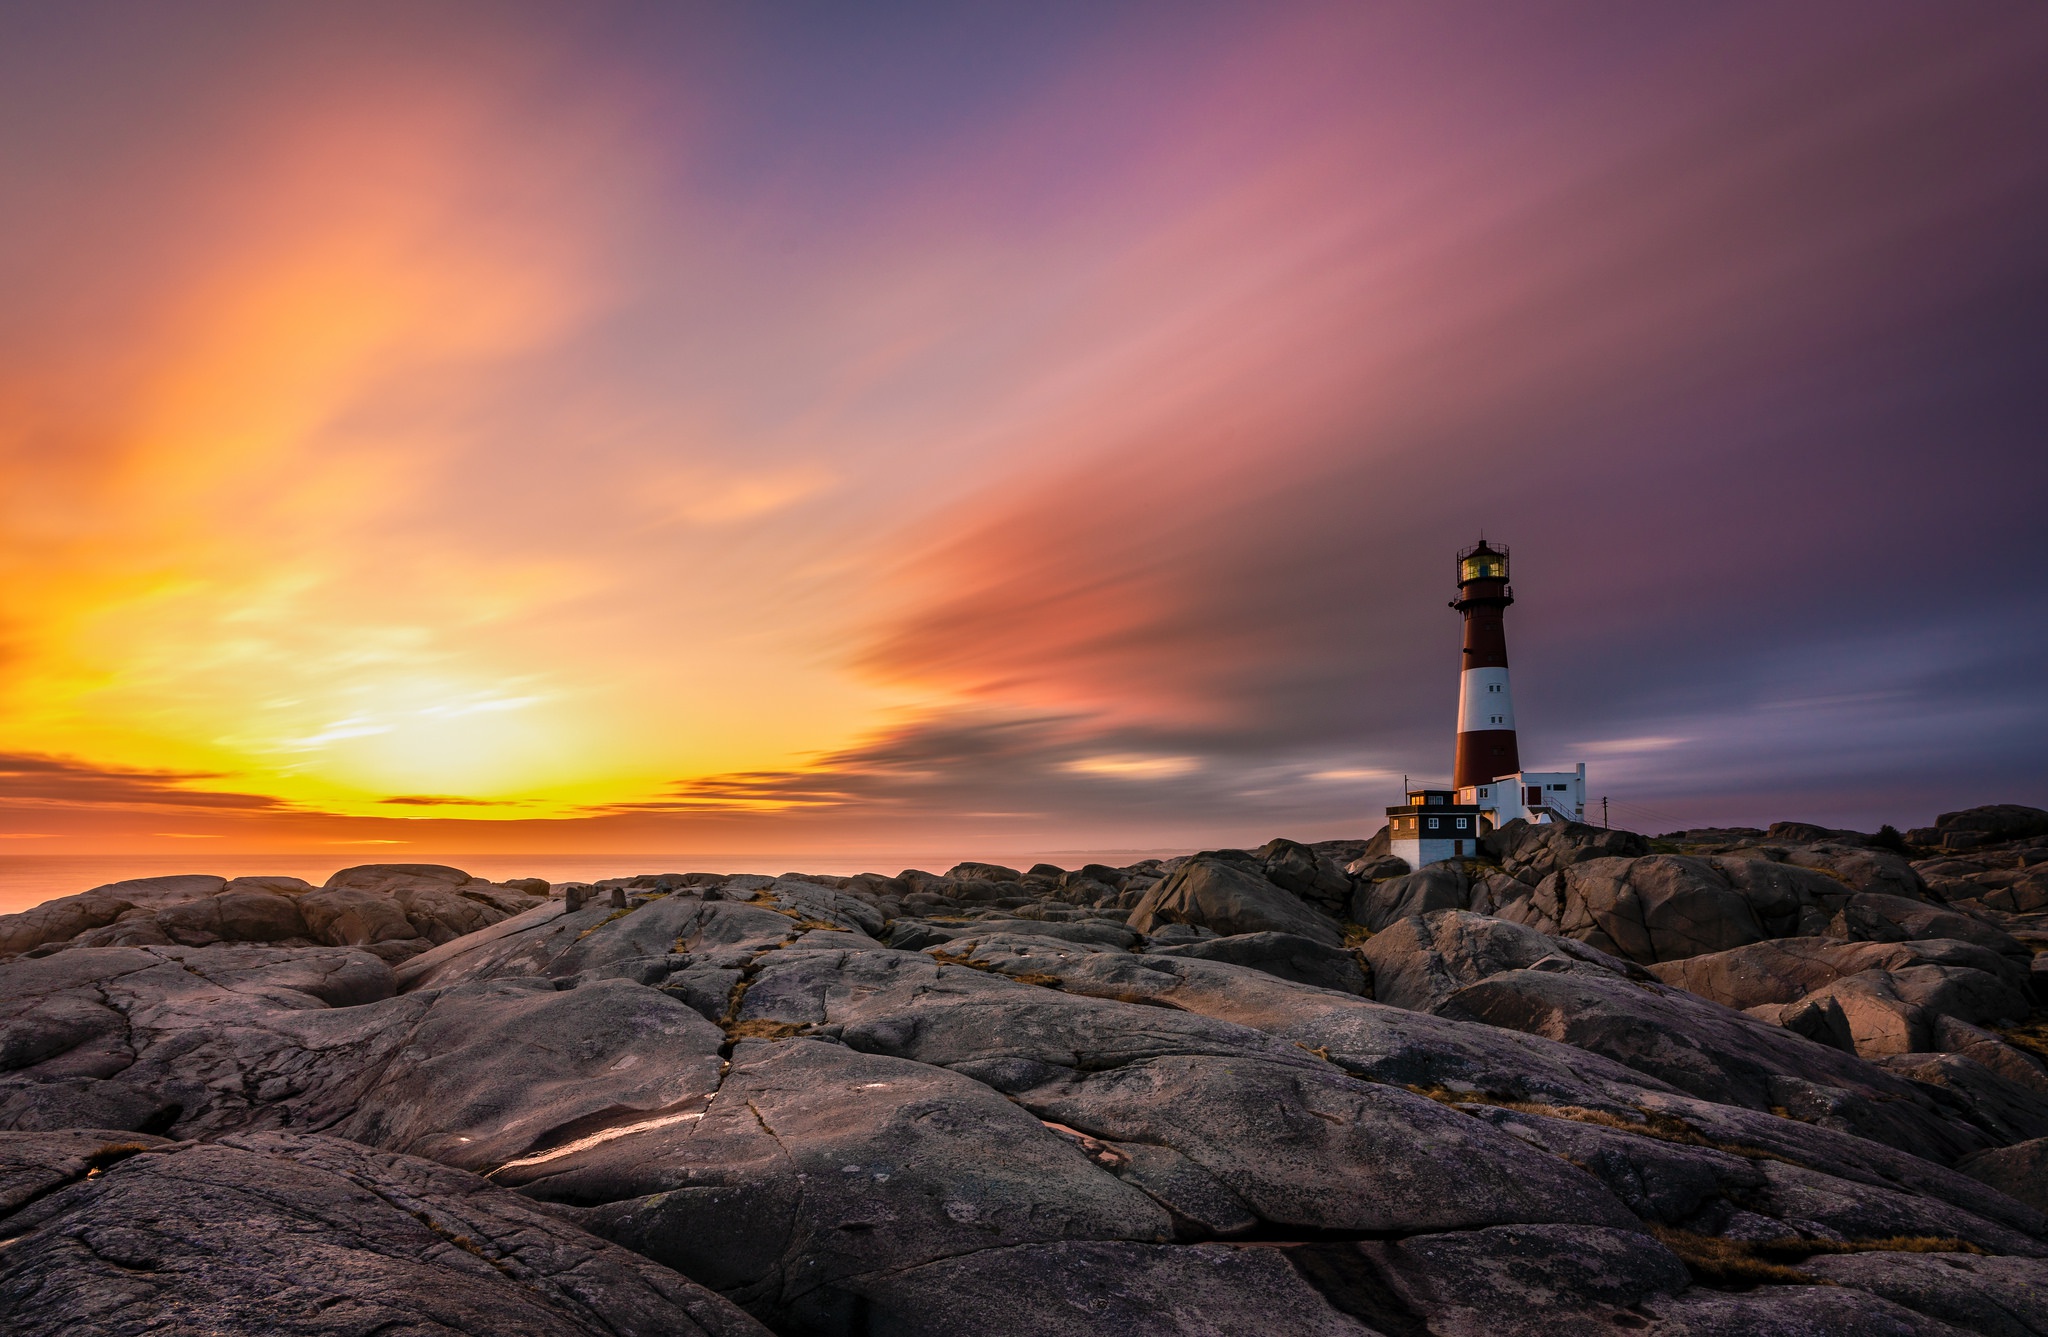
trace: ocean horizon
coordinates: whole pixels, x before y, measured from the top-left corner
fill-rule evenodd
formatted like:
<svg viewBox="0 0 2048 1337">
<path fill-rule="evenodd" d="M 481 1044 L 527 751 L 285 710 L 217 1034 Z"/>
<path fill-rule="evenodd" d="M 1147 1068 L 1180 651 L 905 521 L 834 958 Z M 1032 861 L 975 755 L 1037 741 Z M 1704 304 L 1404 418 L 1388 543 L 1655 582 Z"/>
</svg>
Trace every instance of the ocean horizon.
<svg viewBox="0 0 2048 1337">
<path fill-rule="evenodd" d="M 295 876 L 318 886 L 341 868 L 368 863 L 435 863 L 453 866 L 493 881 L 536 876 L 555 883 L 664 872 L 701 872 L 775 874 L 799 872 L 844 876 L 862 872 L 893 874 L 914 867 L 940 872 L 966 859 L 999 862 L 1023 868 L 1042 861 L 1073 869 L 1091 861 L 1121 866 L 1147 858 L 1162 858 L 1190 852 L 1186 849 L 1057 849 L 1023 852 L 996 850 L 909 850 L 887 854 L 825 853 L 470 854 L 422 851 L 347 854 L 328 850 L 248 854 L 0 855 L 0 914 L 16 913 L 49 900 L 132 878 L 187 874 Z"/>
</svg>

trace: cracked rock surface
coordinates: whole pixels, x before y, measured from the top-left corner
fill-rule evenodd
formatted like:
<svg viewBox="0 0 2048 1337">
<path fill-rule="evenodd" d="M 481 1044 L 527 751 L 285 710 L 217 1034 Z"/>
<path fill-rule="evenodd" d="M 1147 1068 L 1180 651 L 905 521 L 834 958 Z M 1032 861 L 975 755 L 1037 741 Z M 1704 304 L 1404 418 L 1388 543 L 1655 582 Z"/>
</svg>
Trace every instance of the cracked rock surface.
<svg viewBox="0 0 2048 1337">
<path fill-rule="evenodd" d="M 2040 1187 L 2048 1106 L 2027 915 L 1939 896 L 1959 883 L 1850 833 L 1778 828 L 1658 847 L 1627 833 L 1511 826 L 1478 862 L 1412 873 L 1363 840 L 1069 870 L 981 865 L 850 878 L 654 874 L 586 888 L 487 883 L 432 864 L 348 869 L 318 890 L 289 879 L 156 879 L 88 892 L 1 929 L 0 1023 L 0 1229 L 0 1327 L 10 1332 L 1045 1334 L 2048 1333 L 2048 1197 Z"/>
<path fill-rule="evenodd" d="M 670 1271 L 598 1238 L 475 1176 L 429 1162 L 318 1135 L 243 1134 L 208 1143 L 71 1132 L 0 1134 L 0 1200 L 10 1209 L 0 1221 L 0 1309 L 12 1334 L 187 1332 L 254 1334 L 394 1333 L 623 1334 L 747 1337 L 765 1330 L 730 1302 Z"/>
</svg>

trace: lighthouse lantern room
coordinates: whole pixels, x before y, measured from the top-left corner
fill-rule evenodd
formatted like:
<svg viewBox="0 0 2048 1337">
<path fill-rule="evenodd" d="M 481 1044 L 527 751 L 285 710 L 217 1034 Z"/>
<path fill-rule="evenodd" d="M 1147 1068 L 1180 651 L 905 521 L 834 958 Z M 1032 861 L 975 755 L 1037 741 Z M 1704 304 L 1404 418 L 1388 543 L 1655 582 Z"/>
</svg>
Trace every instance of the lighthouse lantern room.
<svg viewBox="0 0 2048 1337">
<path fill-rule="evenodd" d="M 1584 820 L 1585 766 L 1581 762 L 1571 771 L 1527 771 L 1521 770 L 1505 643 L 1504 610 L 1514 602 L 1507 548 L 1491 546 L 1483 539 L 1457 554 L 1457 597 L 1449 605 L 1463 615 L 1464 627 L 1457 734 L 1452 787 L 1448 790 L 1412 789 L 1404 806 L 1387 808 L 1391 851 L 1414 867 L 1477 853 L 1476 838 L 1515 819 L 1538 824 Z"/>
</svg>

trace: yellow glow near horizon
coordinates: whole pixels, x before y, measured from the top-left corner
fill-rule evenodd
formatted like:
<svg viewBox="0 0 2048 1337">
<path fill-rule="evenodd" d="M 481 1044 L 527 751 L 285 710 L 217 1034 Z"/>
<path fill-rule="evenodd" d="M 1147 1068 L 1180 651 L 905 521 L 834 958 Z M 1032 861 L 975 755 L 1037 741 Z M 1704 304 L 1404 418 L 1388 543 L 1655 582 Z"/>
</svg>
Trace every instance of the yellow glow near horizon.
<svg viewBox="0 0 2048 1337">
<path fill-rule="evenodd" d="M 712 550 L 693 558 L 678 536 L 760 524 L 834 486 L 832 472 L 801 460 L 739 468 L 715 440 L 636 443 L 617 470 L 583 468 L 586 442 L 635 427 L 597 406 L 553 422 L 502 421 L 500 403 L 519 388 L 521 358 L 558 354 L 608 292 L 598 264 L 606 223 L 571 193 L 534 195 L 535 148 L 503 127 L 480 139 L 498 92 L 435 83 L 375 108 L 303 108 L 228 175 L 198 173 L 149 241 L 162 257 L 118 298 L 124 317 L 110 338 L 42 339 L 33 365 L 0 375 L 0 579 L 9 591 L 0 629 L 8 751 L 208 776 L 191 787 L 256 793 L 329 813 L 531 818 L 647 796 L 681 776 L 791 761 L 850 739 L 873 695 L 816 658 L 814 646 L 748 611 L 801 593 L 781 569 Z M 37 433 L 81 431 L 91 434 L 51 452 Z M 82 298 L 63 287 L 41 296 L 56 308 Z M 485 801 L 389 804 L 391 797 Z"/>
</svg>

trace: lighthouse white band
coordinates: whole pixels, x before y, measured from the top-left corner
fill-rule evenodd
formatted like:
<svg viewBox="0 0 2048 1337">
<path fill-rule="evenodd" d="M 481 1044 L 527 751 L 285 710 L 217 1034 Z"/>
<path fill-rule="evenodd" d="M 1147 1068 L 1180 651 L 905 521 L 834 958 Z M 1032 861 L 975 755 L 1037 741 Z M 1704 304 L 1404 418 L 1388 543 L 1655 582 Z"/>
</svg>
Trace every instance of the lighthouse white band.
<svg viewBox="0 0 2048 1337">
<path fill-rule="evenodd" d="M 1459 733 L 1516 728 L 1508 682 L 1508 669 L 1503 667 L 1465 669 L 1461 675 L 1461 691 L 1457 726 Z"/>
</svg>

